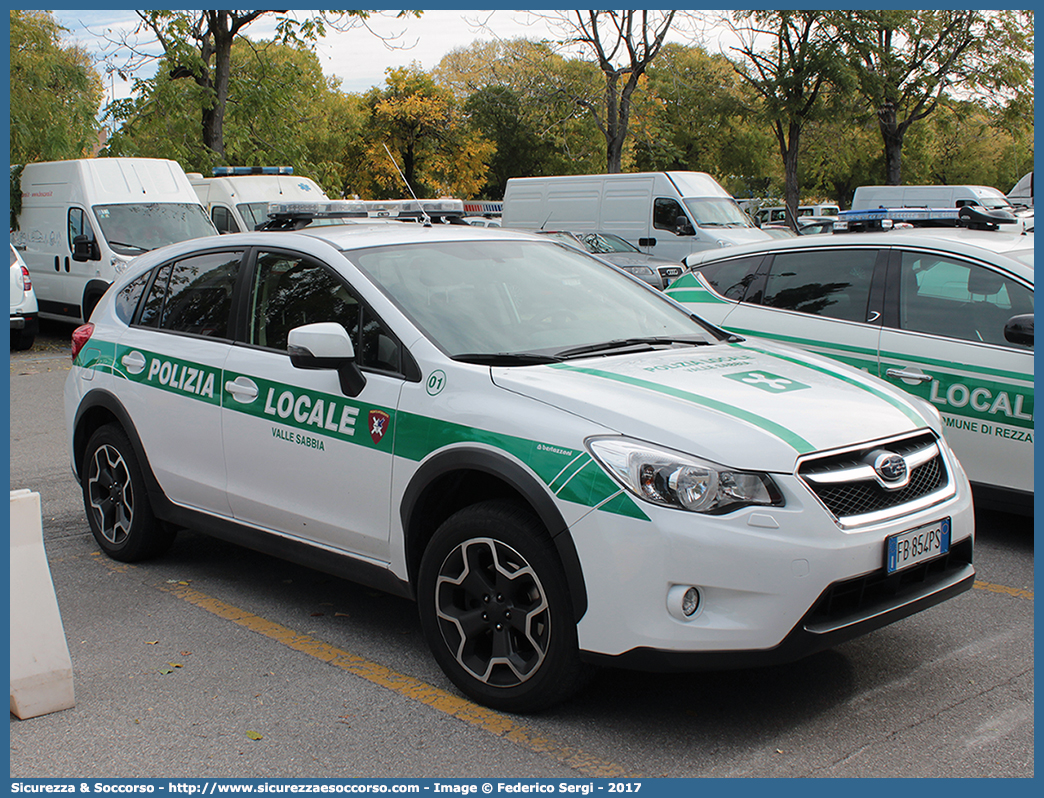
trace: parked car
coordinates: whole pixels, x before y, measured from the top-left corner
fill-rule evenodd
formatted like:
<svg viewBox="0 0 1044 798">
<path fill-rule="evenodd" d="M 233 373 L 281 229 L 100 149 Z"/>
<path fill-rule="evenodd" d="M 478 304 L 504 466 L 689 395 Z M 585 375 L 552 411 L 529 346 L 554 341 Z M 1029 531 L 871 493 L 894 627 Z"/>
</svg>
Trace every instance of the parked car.
<svg viewBox="0 0 1044 798">
<path fill-rule="evenodd" d="M 499 218 L 480 216 L 466 216 L 462 218 L 468 224 L 479 227 L 501 227 L 501 222 Z"/>
<path fill-rule="evenodd" d="M 795 232 L 785 225 L 781 224 L 765 224 L 760 229 L 765 233 L 776 239 L 786 239 L 798 236 Z"/>
<path fill-rule="evenodd" d="M 38 329 L 38 306 L 29 271 L 15 247 L 11 243 L 10 274 L 9 286 L 10 290 L 10 349 L 27 350 L 33 346 Z"/>
<path fill-rule="evenodd" d="M 424 636 L 448 678 L 472 699 L 509 712 L 535 711 L 565 699 L 582 684 L 588 664 L 684 669 L 787 661 L 831 646 L 927 608 L 972 587 L 974 524 L 969 485 L 929 405 L 855 369 L 770 342 L 738 340 L 582 251 L 535 236 L 462 225 L 311 226 L 298 232 L 253 232 L 201 238 L 140 255 L 100 301 L 90 322 L 73 332 L 73 364 L 65 389 L 66 434 L 90 529 L 103 553 L 132 562 L 162 553 L 185 526 L 417 600 Z"/>
<path fill-rule="evenodd" d="M 828 234 L 833 232 L 835 222 L 837 221 L 837 216 L 804 216 L 797 219 L 798 235 L 807 235 Z"/>
<path fill-rule="evenodd" d="M 665 288 L 685 270 L 680 262 L 645 254 L 621 237 L 616 235 L 602 232 L 574 232 L 555 230 L 539 230 L 534 232 L 554 238 L 587 251 L 630 273 L 656 288 Z"/>
<path fill-rule="evenodd" d="M 1031 510 L 1033 493 L 1034 372 L 1033 343 L 1033 236 L 949 227 L 805 237 L 696 255 L 687 261 L 692 272 L 676 282 L 668 294 L 724 328 L 743 335 L 756 335 L 792 344 L 855 366 L 931 403 L 942 414 L 946 435 L 969 475 L 980 502 L 1007 509 Z"/>
</svg>

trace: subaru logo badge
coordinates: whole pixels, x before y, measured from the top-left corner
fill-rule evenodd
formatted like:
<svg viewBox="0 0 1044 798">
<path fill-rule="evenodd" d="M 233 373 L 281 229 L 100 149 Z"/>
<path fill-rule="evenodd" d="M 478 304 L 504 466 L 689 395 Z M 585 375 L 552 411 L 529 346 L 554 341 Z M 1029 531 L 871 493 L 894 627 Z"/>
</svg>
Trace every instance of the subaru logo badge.
<svg viewBox="0 0 1044 798">
<path fill-rule="evenodd" d="M 905 460 L 897 454 L 887 452 L 879 454 L 875 461 L 873 467 L 875 472 L 886 485 L 897 486 L 906 480 L 908 472 Z"/>
</svg>

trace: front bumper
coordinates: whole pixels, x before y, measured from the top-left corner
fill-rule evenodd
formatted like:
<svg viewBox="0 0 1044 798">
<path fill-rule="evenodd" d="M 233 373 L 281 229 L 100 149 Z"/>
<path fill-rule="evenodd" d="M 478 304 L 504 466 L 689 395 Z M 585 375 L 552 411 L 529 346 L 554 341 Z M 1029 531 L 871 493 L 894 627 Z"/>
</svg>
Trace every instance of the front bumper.
<svg viewBox="0 0 1044 798">
<path fill-rule="evenodd" d="M 971 589 L 976 576 L 972 560 L 973 541 L 969 538 L 953 547 L 948 555 L 911 570 L 888 576 L 883 570 L 866 576 L 837 583 L 827 588 L 816 603 L 778 646 L 767 649 L 709 652 L 691 652 L 640 647 L 615 656 L 584 652 L 585 660 L 604 666 L 659 672 L 685 672 L 776 665 L 794 661 L 863 635 L 931 607 Z"/>
<path fill-rule="evenodd" d="M 580 647 L 587 659 L 648 669 L 697 669 L 789 661 L 835 645 L 935 605 L 971 587 L 973 580 L 974 515 L 969 484 L 958 464 L 947 453 L 948 467 L 957 485 L 952 497 L 881 522 L 843 529 L 796 477 L 773 476 L 786 498 L 784 507 L 749 508 L 724 516 L 705 516 L 643 504 L 648 520 L 619 518 L 596 510 L 571 527 L 588 593 L 588 610 L 577 626 Z M 950 553 L 889 576 L 885 573 L 887 537 L 945 519 L 951 520 Z M 699 608 L 688 618 L 679 613 L 672 597 L 692 586 L 699 592 Z"/>
</svg>

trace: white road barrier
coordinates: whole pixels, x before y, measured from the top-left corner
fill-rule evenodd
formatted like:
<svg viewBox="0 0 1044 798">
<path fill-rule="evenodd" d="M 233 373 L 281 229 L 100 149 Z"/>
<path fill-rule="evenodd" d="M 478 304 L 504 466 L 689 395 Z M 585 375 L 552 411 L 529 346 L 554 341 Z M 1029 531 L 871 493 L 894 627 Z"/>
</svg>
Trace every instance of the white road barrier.
<svg viewBox="0 0 1044 798">
<path fill-rule="evenodd" d="M 43 545 L 40 495 L 29 490 L 11 491 L 10 527 L 10 711 L 20 719 L 27 719 L 75 706 L 72 666 L 53 584 Z"/>
</svg>

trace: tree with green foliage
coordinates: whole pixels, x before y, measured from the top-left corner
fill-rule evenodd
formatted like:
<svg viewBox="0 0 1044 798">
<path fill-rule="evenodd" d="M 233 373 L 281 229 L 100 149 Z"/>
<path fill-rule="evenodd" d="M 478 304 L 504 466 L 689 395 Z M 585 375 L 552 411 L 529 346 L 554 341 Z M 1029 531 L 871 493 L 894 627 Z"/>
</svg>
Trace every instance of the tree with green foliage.
<svg viewBox="0 0 1044 798">
<path fill-rule="evenodd" d="M 200 132 L 203 145 L 221 157 L 225 157 L 225 114 L 229 97 L 233 43 L 250 24 L 267 15 L 275 15 L 278 41 L 283 44 L 311 44 L 324 35 L 327 26 L 339 26 L 366 19 L 372 12 L 360 10 L 328 11 L 297 19 L 293 12 L 262 10 L 209 10 L 195 11 L 139 10 L 140 29 L 146 29 L 154 35 L 162 48 L 168 76 L 173 80 L 188 79 L 198 88 L 194 94 L 200 116 Z M 422 13 L 402 11 L 399 16 Z"/>
<path fill-rule="evenodd" d="M 648 72 L 643 99 L 636 103 L 633 119 L 634 166 L 640 171 L 692 170 L 710 172 L 737 197 L 764 196 L 780 172 L 772 155 L 773 141 L 771 134 L 748 113 L 749 101 L 738 75 L 724 55 L 708 53 L 703 47 L 666 44 Z"/>
<path fill-rule="evenodd" d="M 949 96 L 958 93 L 1003 107 L 1033 82 L 1033 14 L 1029 11 L 942 10 L 872 10 L 837 12 L 832 15 L 832 25 L 845 44 L 860 93 L 876 113 L 885 155 L 885 183 L 898 186 L 902 179 L 902 154 L 905 137 L 912 126 L 933 114 Z"/>
<path fill-rule="evenodd" d="M 677 12 L 673 11 L 627 10 L 618 11 L 598 10 L 575 10 L 561 15 L 558 22 L 565 30 L 564 46 L 580 47 L 591 56 L 604 78 L 601 97 L 578 94 L 572 99 L 590 113 L 605 140 L 606 173 L 619 173 L 622 168 L 624 149 L 629 130 L 632 103 L 643 76 L 659 53 Z"/>
<path fill-rule="evenodd" d="M 99 126 L 97 118 L 103 97 L 103 84 L 87 53 L 80 47 L 62 44 L 61 37 L 64 30 L 49 12 L 12 10 L 10 16 L 10 158 L 12 164 L 89 157 L 98 143 Z"/>
<path fill-rule="evenodd" d="M 566 59 L 555 53 L 547 43 L 514 39 L 491 42 L 475 42 L 469 47 L 453 50 L 444 57 L 432 75 L 438 83 L 451 91 L 458 102 L 465 103 L 471 94 L 497 88 L 507 89 L 518 99 L 519 123 L 537 137 L 530 152 L 505 155 L 516 164 L 503 177 L 592 173 L 604 170 L 604 141 L 591 116 L 575 102 L 575 96 L 589 96 L 598 90 L 600 74 L 593 64 L 577 59 Z M 488 138 L 497 141 L 497 134 L 487 134 Z"/>
<path fill-rule="evenodd" d="M 784 167 L 784 190 L 787 224 L 796 230 L 796 215 L 801 195 L 798 169 L 802 129 L 812 120 L 823 116 L 825 108 L 823 101 L 826 87 L 843 80 L 838 43 L 824 23 L 825 11 L 741 11 L 735 13 L 733 30 L 740 36 L 741 44 L 734 49 L 739 55 L 733 66 L 759 100 L 759 114 L 771 126 Z"/>
<path fill-rule="evenodd" d="M 229 72 L 229 89 L 224 124 L 224 156 L 205 146 L 198 134 L 197 118 L 204 90 L 193 82 L 172 78 L 165 61 L 152 79 L 139 81 L 133 97 L 112 104 L 108 112 L 119 124 L 106 149 L 106 155 L 161 157 L 177 161 L 187 170 L 209 174 L 215 165 L 292 165 L 297 173 L 307 175 L 337 195 L 342 189 L 345 176 L 345 147 L 352 130 L 360 131 L 363 112 L 361 104 L 339 91 L 339 80 L 324 77 L 316 52 L 302 44 L 283 44 L 278 41 L 255 41 L 240 37 L 232 48 Z"/>
<path fill-rule="evenodd" d="M 487 86 L 471 94 L 464 105 L 463 111 L 471 129 L 481 134 L 495 145 L 495 151 L 490 159 L 485 185 L 477 192 L 480 199 L 503 200 L 507 180 L 513 177 L 539 174 L 542 160 L 541 141 L 537 132 L 527 120 L 518 96 L 507 86 Z"/>
</svg>

